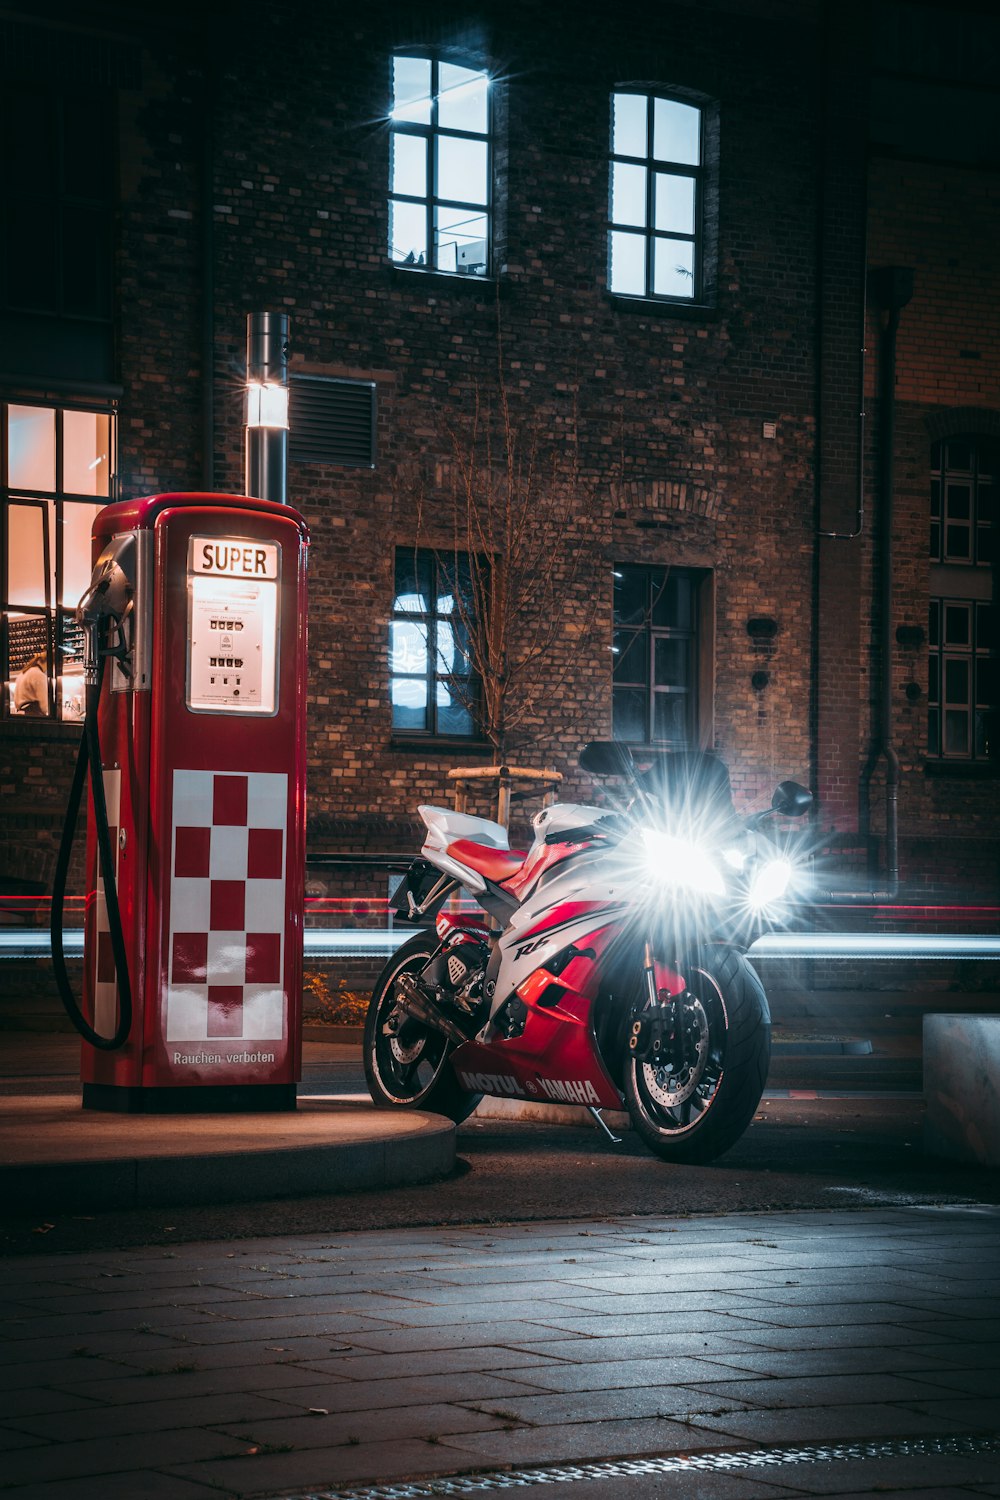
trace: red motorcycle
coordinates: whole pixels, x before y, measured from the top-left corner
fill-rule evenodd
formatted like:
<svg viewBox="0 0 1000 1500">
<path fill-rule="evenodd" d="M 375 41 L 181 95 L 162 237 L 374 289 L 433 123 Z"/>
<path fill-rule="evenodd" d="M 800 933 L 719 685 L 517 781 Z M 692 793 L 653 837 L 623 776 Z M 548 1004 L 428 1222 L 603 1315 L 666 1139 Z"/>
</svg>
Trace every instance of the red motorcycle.
<svg viewBox="0 0 1000 1500">
<path fill-rule="evenodd" d="M 582 752 L 580 766 L 591 774 L 624 776 L 631 794 L 623 811 L 563 802 L 541 810 L 533 819 L 534 839 L 528 852 L 512 850 L 500 824 L 437 807 L 420 806 L 426 837 L 396 896 L 398 917 L 424 927 L 391 958 L 374 987 L 365 1026 L 364 1063 L 370 1093 L 379 1106 L 428 1109 L 461 1122 L 485 1095 L 584 1105 L 607 1131 L 599 1111 L 626 1108 L 636 1131 L 657 1156 L 676 1162 L 707 1162 L 729 1149 L 750 1123 L 764 1089 L 770 1056 L 770 1016 L 764 989 L 744 953 L 755 935 L 779 920 L 794 877 L 794 864 L 762 830 L 766 818 L 801 816 L 811 804 L 811 793 L 792 781 L 778 786 L 769 810 L 740 821 L 733 807 L 728 771 L 717 757 L 702 753 L 659 753 L 640 769 L 626 748 L 595 741 Z M 472 896 L 479 910 L 463 910 L 463 896 Z"/>
</svg>

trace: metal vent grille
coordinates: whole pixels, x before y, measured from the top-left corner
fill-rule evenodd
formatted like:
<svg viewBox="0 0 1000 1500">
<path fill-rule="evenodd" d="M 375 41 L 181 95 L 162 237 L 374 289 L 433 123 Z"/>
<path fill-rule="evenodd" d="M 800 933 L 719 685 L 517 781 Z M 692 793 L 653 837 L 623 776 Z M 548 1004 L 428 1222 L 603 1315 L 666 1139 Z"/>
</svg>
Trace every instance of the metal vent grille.
<svg viewBox="0 0 1000 1500">
<path fill-rule="evenodd" d="M 355 381 L 292 374 L 290 381 L 289 414 L 289 456 L 291 461 L 371 468 L 375 467 L 376 386 L 374 382 Z"/>
</svg>

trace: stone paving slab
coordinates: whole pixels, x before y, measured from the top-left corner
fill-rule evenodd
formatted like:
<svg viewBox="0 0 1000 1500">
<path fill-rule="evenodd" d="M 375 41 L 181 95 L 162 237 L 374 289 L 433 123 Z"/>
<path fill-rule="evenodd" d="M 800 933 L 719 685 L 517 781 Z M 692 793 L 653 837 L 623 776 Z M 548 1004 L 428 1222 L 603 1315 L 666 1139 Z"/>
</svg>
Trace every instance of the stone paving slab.
<svg viewBox="0 0 1000 1500">
<path fill-rule="evenodd" d="M 1000 1275 L 1000 1212 L 899 1210 L 518 1226 L 276 1237 L 230 1247 L 221 1242 L 0 1261 L 2 1359 L 9 1402 L 0 1397 L 0 1478 L 14 1500 L 269 1497 L 474 1469 L 643 1455 L 722 1453 L 753 1446 L 1000 1432 L 994 1373 L 1000 1370 L 1000 1320 L 993 1290 Z M 599 1496 L 863 1494 L 891 1481 L 893 1490 L 972 1493 L 996 1478 L 996 1453 L 755 1466 L 727 1473 L 616 1479 L 611 1490 L 583 1480 L 518 1489 L 573 1500 Z M 599 1309 L 578 1307 L 597 1268 L 603 1286 Z M 755 1249 L 781 1266 L 754 1267 Z M 904 1250 L 908 1272 L 893 1281 Z"/>
</svg>

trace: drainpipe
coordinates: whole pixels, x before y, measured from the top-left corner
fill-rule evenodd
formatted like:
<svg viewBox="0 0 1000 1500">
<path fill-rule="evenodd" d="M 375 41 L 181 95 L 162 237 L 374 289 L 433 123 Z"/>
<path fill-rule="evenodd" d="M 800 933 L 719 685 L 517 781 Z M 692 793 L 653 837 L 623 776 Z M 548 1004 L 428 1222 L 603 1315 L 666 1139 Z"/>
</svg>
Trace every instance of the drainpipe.
<svg viewBox="0 0 1000 1500">
<path fill-rule="evenodd" d="M 877 613 L 880 636 L 880 663 L 877 731 L 874 745 L 863 775 L 863 795 L 867 801 L 869 785 L 878 761 L 884 757 L 886 763 L 885 802 L 886 842 L 886 877 L 890 895 L 897 894 L 899 881 L 898 824 L 899 759 L 892 740 L 892 582 L 894 511 L 894 460 L 896 400 L 896 348 L 900 314 L 913 296 L 914 272 L 906 267 L 886 267 L 870 272 L 869 292 L 885 314 L 880 345 L 879 394 L 880 430 L 878 480 L 880 519 L 877 542 Z"/>
</svg>

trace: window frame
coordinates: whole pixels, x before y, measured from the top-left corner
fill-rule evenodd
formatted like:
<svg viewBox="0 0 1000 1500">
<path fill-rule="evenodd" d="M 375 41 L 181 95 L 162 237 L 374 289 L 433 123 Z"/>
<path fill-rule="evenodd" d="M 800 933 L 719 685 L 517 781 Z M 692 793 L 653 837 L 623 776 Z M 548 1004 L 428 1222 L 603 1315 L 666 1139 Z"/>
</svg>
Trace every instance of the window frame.
<svg viewBox="0 0 1000 1500">
<path fill-rule="evenodd" d="M 0 683 L 3 688 L 0 721 L 34 724 L 79 723 L 79 718 L 64 714 L 57 698 L 57 659 L 66 641 L 83 646 L 74 618 L 74 606 L 62 604 L 66 562 L 64 536 L 67 507 L 84 504 L 97 512 L 117 498 L 117 409 L 113 403 L 63 401 L 58 404 L 23 397 L 0 400 Z M 54 413 L 54 486 L 51 490 L 10 484 L 9 416 L 11 406 Z M 92 494 L 65 488 L 65 413 L 83 413 L 108 420 L 108 494 Z M 44 605 L 12 603 L 8 596 L 11 545 L 9 519 L 11 506 L 38 509 L 41 519 Z M 11 670 L 12 615 L 20 619 L 38 619 L 41 627 L 38 638 L 47 657 L 48 711 L 43 715 L 20 714 L 13 711 L 12 684 L 20 669 Z"/>
<path fill-rule="evenodd" d="M 610 94 L 610 111 L 608 191 L 606 284 L 610 296 L 633 302 L 650 302 L 682 308 L 704 306 L 707 290 L 705 200 L 709 178 L 708 147 L 708 101 L 668 87 L 658 87 L 619 85 Z M 657 99 L 698 110 L 698 163 L 694 165 L 656 157 L 654 153 L 655 105 Z M 692 178 L 694 186 L 694 227 L 691 234 L 655 229 L 656 178 L 658 173 Z M 692 287 L 690 297 L 655 292 L 655 248 L 657 241 L 692 244 Z M 642 167 L 646 173 L 644 222 L 642 226 L 620 223 L 613 218 L 614 168 L 616 163 Z M 646 155 L 639 157 L 614 150 L 615 102 L 620 95 L 646 99 Z M 612 280 L 613 265 L 612 238 L 613 233 L 626 233 L 644 237 L 644 291 L 630 292 L 614 288 Z"/>
<path fill-rule="evenodd" d="M 611 737 L 618 743 L 649 749 L 692 750 L 700 747 L 702 722 L 708 689 L 704 677 L 704 656 L 708 634 L 705 617 L 706 596 L 709 576 L 704 569 L 661 564 L 618 562 L 613 565 L 612 590 L 612 651 L 617 659 L 612 671 Z M 691 587 L 691 626 L 654 625 L 653 615 L 658 601 L 671 577 L 685 579 Z M 645 599 L 642 619 L 637 625 L 617 621 L 614 603 L 614 582 L 627 570 L 645 574 Z M 642 740 L 626 738 L 616 730 L 614 702 L 616 689 L 643 690 L 645 736 Z M 656 643 L 661 640 L 683 640 L 686 645 L 686 683 L 683 687 L 656 685 Z M 657 696 L 674 697 L 682 695 L 686 698 L 684 740 L 655 737 Z M 618 652 L 616 641 L 623 634 L 644 638 L 645 670 L 642 678 L 616 679 Z"/>
<path fill-rule="evenodd" d="M 393 686 L 396 681 L 423 681 L 426 685 L 425 728 L 411 728 L 390 724 L 394 741 L 423 744 L 431 742 L 471 746 L 482 742 L 480 723 L 481 685 L 470 656 L 468 677 L 442 670 L 437 638 L 439 623 L 457 619 L 468 628 L 468 623 L 457 608 L 452 614 L 441 613 L 436 606 L 441 596 L 439 581 L 443 567 L 469 562 L 468 554 L 462 551 L 445 553 L 430 547 L 396 545 L 393 554 L 393 600 L 389 620 L 389 697 L 390 719 L 394 719 Z M 424 673 L 405 673 L 392 670 L 392 626 L 402 622 L 427 625 L 426 657 L 427 663 Z M 397 607 L 398 594 L 396 580 L 401 559 L 412 559 L 415 573 L 423 566 L 431 567 L 429 601 L 433 601 L 435 608 L 425 610 L 404 610 Z M 468 681 L 469 687 L 468 700 L 453 693 L 453 700 L 465 708 L 470 716 L 471 726 L 468 734 L 440 728 L 438 720 L 437 685 Z"/>
<path fill-rule="evenodd" d="M 420 49 L 400 49 L 390 59 L 390 101 L 394 100 L 392 68 L 397 58 L 411 58 L 429 62 L 431 71 L 430 98 L 430 119 L 428 123 L 394 120 L 392 102 L 388 112 L 389 131 L 388 186 L 387 199 L 389 218 L 388 262 L 394 269 L 451 277 L 462 282 L 482 283 L 492 278 L 494 260 L 495 132 L 494 89 L 488 68 L 482 61 Z M 469 201 L 439 197 L 436 192 L 438 175 L 437 142 L 442 136 L 486 143 L 486 204 L 476 204 Z M 486 258 L 483 272 L 462 271 L 439 265 L 436 232 L 436 212 L 440 209 L 466 209 L 486 219 Z M 467 131 L 438 124 L 441 64 L 465 68 L 482 74 L 486 81 L 486 132 Z M 392 167 L 395 135 L 415 136 L 426 141 L 427 190 L 423 196 L 395 191 L 392 186 Z M 427 262 L 423 265 L 408 263 L 394 255 L 392 240 L 393 205 L 395 201 L 424 207 Z"/>
</svg>

